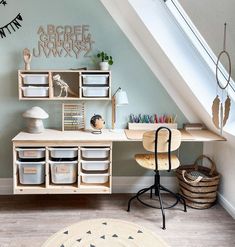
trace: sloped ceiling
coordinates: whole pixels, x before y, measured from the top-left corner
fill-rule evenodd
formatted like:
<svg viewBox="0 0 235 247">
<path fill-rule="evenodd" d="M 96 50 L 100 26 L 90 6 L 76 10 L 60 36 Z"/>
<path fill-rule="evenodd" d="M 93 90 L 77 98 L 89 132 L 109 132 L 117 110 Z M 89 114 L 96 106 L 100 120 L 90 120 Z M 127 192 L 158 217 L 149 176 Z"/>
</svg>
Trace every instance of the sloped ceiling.
<svg viewBox="0 0 235 247">
<path fill-rule="evenodd" d="M 210 107 L 205 109 L 194 93 L 185 82 L 184 79 L 167 55 L 150 31 L 142 21 L 131 4 L 132 0 L 101 0 L 101 1 L 112 17 L 120 27 L 125 34 L 156 76 L 185 115 L 189 121 L 194 122 L 200 121 L 205 123 L 208 127 L 213 128 L 210 116 L 208 113 Z M 156 4 L 166 12 L 167 11 L 163 1 L 156 1 Z M 136 0 L 132 2 L 143 4 L 140 0 Z M 160 16 L 159 18 L 160 23 L 164 23 Z M 165 32 L 172 32 L 174 29 L 168 30 Z M 149 1 L 149 4 L 153 4 L 154 1 Z M 164 18 L 168 18 L 166 13 Z"/>
<path fill-rule="evenodd" d="M 223 33 L 224 23 L 227 22 L 226 48 L 230 55 L 232 61 L 233 69 L 235 66 L 235 16 L 234 12 L 235 8 L 235 4 L 234 0 L 205 0 L 201 1 L 189 0 L 178 0 L 195 25 L 207 42 L 217 56 L 223 47 Z M 235 68 L 232 71 L 232 78 L 235 79 Z M 227 63 L 222 64 L 226 67 Z M 211 31 L 215 29 L 217 31 Z"/>
<path fill-rule="evenodd" d="M 200 56 L 198 52 L 193 46 L 188 38 L 183 32 L 172 16 L 164 2 L 160 0 L 148 0 L 144 1 L 140 0 L 101 0 L 104 6 L 119 26 L 159 80 L 172 98 L 190 122 L 195 122 L 199 121 L 204 123 L 209 128 L 215 131 L 220 132 L 215 127 L 211 120 L 212 113 L 211 106 L 216 94 L 216 86 L 215 73 L 209 68 L 204 59 Z M 235 111 L 235 105 L 232 103 L 230 117 L 228 122 L 224 129 L 229 132 L 233 133 L 233 127 L 235 119 L 233 116 Z"/>
</svg>

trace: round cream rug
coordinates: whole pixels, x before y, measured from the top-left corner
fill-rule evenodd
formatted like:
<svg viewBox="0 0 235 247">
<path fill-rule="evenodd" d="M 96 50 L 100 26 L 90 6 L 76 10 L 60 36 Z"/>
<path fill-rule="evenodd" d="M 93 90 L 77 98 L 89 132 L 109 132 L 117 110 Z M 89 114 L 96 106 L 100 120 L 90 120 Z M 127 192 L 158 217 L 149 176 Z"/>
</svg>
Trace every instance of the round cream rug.
<svg viewBox="0 0 235 247">
<path fill-rule="evenodd" d="M 91 220 L 85 220 L 65 228 L 51 236 L 41 247 L 128 247 L 167 247 L 168 245 L 162 240 L 149 230 L 143 227 L 129 222 L 113 219 L 95 219 Z"/>
</svg>

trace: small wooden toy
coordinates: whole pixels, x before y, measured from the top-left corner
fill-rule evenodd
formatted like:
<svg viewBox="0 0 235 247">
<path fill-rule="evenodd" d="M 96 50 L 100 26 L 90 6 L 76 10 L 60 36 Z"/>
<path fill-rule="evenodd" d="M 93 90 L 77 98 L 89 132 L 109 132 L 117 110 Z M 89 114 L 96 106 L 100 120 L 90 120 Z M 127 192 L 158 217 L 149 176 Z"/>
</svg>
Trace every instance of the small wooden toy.
<svg viewBox="0 0 235 247">
<path fill-rule="evenodd" d="M 32 58 L 32 54 L 31 54 L 29 49 L 27 48 L 26 47 L 23 51 L 23 57 L 25 65 L 25 70 L 30 70 L 30 63 Z"/>
</svg>

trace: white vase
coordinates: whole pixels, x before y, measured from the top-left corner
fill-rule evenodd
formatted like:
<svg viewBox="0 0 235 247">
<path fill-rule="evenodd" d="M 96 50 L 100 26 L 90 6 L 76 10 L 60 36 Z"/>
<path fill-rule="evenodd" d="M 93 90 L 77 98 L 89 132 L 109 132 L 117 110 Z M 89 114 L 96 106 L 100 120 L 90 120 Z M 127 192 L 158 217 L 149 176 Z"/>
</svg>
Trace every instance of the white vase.
<svg viewBox="0 0 235 247">
<path fill-rule="evenodd" d="M 105 62 L 100 62 L 99 66 L 100 64 L 100 70 L 104 70 L 105 71 L 109 70 L 109 66 L 108 62 L 107 62 L 103 61 Z"/>
</svg>

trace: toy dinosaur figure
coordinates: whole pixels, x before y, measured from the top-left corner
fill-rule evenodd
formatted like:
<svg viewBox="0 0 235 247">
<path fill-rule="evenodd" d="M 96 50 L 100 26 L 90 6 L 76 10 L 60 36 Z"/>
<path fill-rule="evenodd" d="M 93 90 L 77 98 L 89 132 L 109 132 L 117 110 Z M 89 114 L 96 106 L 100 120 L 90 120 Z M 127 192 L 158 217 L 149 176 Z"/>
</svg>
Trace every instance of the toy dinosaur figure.
<svg viewBox="0 0 235 247">
<path fill-rule="evenodd" d="M 59 86 L 60 86 L 60 94 L 56 97 L 64 97 L 68 97 L 68 93 L 76 97 L 78 96 L 77 94 L 72 91 L 69 87 L 69 86 L 66 82 L 62 80 L 60 75 L 58 74 L 57 74 L 53 76 L 53 79 L 55 83 Z M 66 95 L 62 96 L 63 90 L 65 94 Z"/>
</svg>

